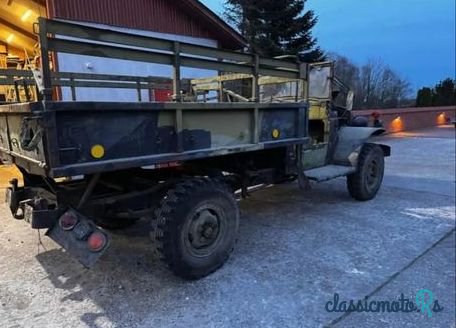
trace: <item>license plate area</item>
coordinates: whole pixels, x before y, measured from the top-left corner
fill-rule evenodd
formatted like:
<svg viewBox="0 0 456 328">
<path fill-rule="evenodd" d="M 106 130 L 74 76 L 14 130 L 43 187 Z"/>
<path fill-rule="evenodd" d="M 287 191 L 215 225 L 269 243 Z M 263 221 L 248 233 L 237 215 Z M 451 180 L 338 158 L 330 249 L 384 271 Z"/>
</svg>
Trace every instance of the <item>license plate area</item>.
<svg viewBox="0 0 456 328">
<path fill-rule="evenodd" d="M 87 268 L 93 267 L 98 260 L 108 248 L 110 243 L 110 238 L 108 234 L 99 228 L 89 219 L 80 213 L 73 209 L 70 209 L 62 215 L 57 223 L 45 234 L 66 250 L 70 255 L 74 257 Z M 95 250 L 90 248 L 89 243 L 91 236 L 95 233 L 105 238 L 105 241 L 102 246 Z M 62 223 L 62 218 L 66 215 L 77 217 L 77 222 L 73 227 L 69 227 Z"/>
</svg>

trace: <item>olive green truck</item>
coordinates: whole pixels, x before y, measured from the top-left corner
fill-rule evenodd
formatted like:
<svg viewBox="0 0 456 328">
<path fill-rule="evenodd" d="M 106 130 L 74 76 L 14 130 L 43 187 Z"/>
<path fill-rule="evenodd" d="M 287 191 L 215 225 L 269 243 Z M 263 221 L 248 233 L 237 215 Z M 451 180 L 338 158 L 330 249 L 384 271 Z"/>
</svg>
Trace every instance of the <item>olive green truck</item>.
<svg viewBox="0 0 456 328">
<path fill-rule="evenodd" d="M 40 19 L 36 29 L 40 39 L 41 70 L 37 71 L 0 71 L 0 85 L 12 85 L 17 95 L 15 102 L 0 104 L 0 152 L 3 163 L 14 163 L 23 175 L 22 179 L 14 179 L 6 192 L 6 200 L 15 219 L 24 220 L 34 229 L 47 229 L 47 235 L 87 267 L 92 267 L 110 245 L 109 229 L 125 228 L 141 219 L 149 220 L 154 250 L 176 275 L 189 279 L 202 278 L 221 267 L 235 246 L 240 221 L 238 202 L 259 186 L 267 186 L 296 181 L 300 189 L 308 189 L 312 181 L 319 182 L 346 176 L 349 195 L 362 202 L 374 198 L 382 183 L 385 157 L 390 155 L 390 147 L 373 142 L 372 138 L 383 133 L 382 129 L 368 127 L 353 120 L 350 115 L 354 95 L 334 76 L 332 63 L 307 64 L 288 58 L 263 58 L 254 54 L 228 51 L 59 21 Z M 173 76 L 168 78 L 93 74 L 57 71 L 51 61 L 60 53 L 128 60 L 165 65 L 172 67 Z M 134 102 L 77 101 L 79 88 L 112 88 L 114 93 L 125 89 L 138 90 L 138 100 Z M 143 90 L 159 90 L 168 84 L 172 92 L 168 101 L 143 101 Z M 180 76 L 183 66 L 214 71 L 214 76 L 196 79 L 185 79 Z M 69 90 L 72 99 L 63 100 L 63 90 Z"/>
</svg>

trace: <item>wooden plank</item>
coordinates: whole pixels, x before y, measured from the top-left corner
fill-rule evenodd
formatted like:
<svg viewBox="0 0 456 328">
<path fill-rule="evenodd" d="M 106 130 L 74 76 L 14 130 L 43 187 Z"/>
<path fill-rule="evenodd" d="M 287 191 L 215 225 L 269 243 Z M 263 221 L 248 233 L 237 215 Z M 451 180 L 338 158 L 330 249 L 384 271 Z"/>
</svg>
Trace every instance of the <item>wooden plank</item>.
<svg viewBox="0 0 456 328">
<path fill-rule="evenodd" d="M 279 77 L 287 78 L 292 79 L 299 79 L 300 75 L 299 72 L 292 71 L 288 70 L 263 68 L 260 67 L 259 70 L 260 75 L 266 76 Z"/>
<path fill-rule="evenodd" d="M 260 57 L 259 62 L 260 60 L 260 66 L 268 66 L 274 68 L 281 69 L 281 68 L 298 71 L 299 69 L 299 64 L 294 62 L 282 60 Z"/>
<path fill-rule="evenodd" d="M 100 28 L 65 22 L 53 20 L 47 20 L 46 32 L 52 34 L 65 36 L 69 36 L 86 40 L 90 40 L 100 42 L 112 43 L 120 45 L 123 45 L 167 51 L 173 51 L 173 41 L 157 38 L 147 36 L 143 36 L 129 33 Z"/>
<path fill-rule="evenodd" d="M 167 40 L 154 37 L 146 36 L 100 28 L 87 26 L 65 22 L 48 20 L 47 31 L 52 34 L 61 35 L 100 42 L 114 43 L 120 45 L 126 45 L 143 48 L 172 52 L 174 48 L 174 41 Z M 180 42 L 182 53 L 194 56 L 201 56 L 234 61 L 247 62 L 251 62 L 252 56 L 248 54 L 243 54 L 231 51 L 226 51 L 210 47 L 195 45 L 188 43 Z"/>
<path fill-rule="evenodd" d="M 229 72 L 249 74 L 253 74 L 253 66 L 251 65 L 239 64 L 224 62 L 210 60 L 198 58 L 181 57 L 181 65 L 185 67 L 197 68 L 218 71 L 225 72 Z"/>
<path fill-rule="evenodd" d="M 91 80 L 104 81 L 102 80 L 111 81 L 115 81 L 136 82 L 138 81 L 146 83 L 172 83 L 172 79 L 163 77 L 152 77 L 154 76 L 147 77 L 135 76 L 108 74 L 79 73 L 71 72 L 52 72 L 52 77 L 55 79 L 69 79 L 73 78 L 77 80 Z"/>
<path fill-rule="evenodd" d="M 106 45 L 94 44 L 85 42 L 55 39 L 48 39 L 48 49 L 53 51 L 66 53 L 92 56 L 128 60 L 143 62 L 172 65 L 173 55 L 156 53 L 133 49 L 129 49 L 120 47 L 115 47 Z"/>
<path fill-rule="evenodd" d="M 62 80 L 58 81 L 54 80 L 53 82 L 53 86 L 70 87 L 75 86 L 73 87 L 79 88 L 83 87 L 90 88 L 112 88 L 133 89 L 138 89 L 138 84 L 136 83 L 114 82 L 102 81 L 80 81 Z M 148 84 L 144 84 L 145 88 Z"/>
<path fill-rule="evenodd" d="M 124 46 L 135 46 L 143 49 L 147 48 L 156 51 L 167 51 L 171 53 L 154 53 L 144 50 L 123 48 L 111 45 L 103 45 L 77 41 L 67 41 L 52 39 L 48 40 L 49 48 L 56 51 L 129 60 L 146 61 L 162 64 L 172 64 L 172 60 L 167 55 L 174 57 L 176 41 L 169 41 L 151 37 L 140 36 L 133 34 L 63 22 L 51 21 L 47 22 L 47 32 L 99 42 L 106 42 Z M 182 66 L 228 72 L 252 74 L 255 56 L 251 54 L 243 54 L 236 52 L 221 50 L 209 47 L 198 46 L 178 41 Z M 258 65 L 261 75 L 267 75 L 292 78 L 299 78 L 300 68 L 299 64 L 277 59 L 260 58 Z"/>
<path fill-rule="evenodd" d="M 254 103 L 188 103 L 184 102 L 180 103 L 176 103 L 170 102 L 166 103 L 142 102 L 144 103 L 130 102 L 103 102 L 89 101 L 82 102 L 60 101 L 49 101 L 44 103 L 44 107 L 49 110 L 60 111 L 69 111 L 73 110 L 80 111 L 128 111 L 134 113 L 137 111 L 148 111 L 155 110 L 174 111 L 178 109 L 193 111 L 234 110 L 243 110 L 250 111 L 256 107 L 264 111 L 284 108 L 297 110 L 304 105 L 301 103 L 293 103 L 281 104 L 277 103 L 267 104 L 262 103 L 258 104 Z"/>
<path fill-rule="evenodd" d="M 211 58 L 248 64 L 252 64 L 253 60 L 253 56 L 250 54 L 234 52 L 226 51 L 215 48 L 201 46 L 185 43 L 181 43 L 181 49 L 182 53 L 194 56 L 210 57 Z"/>
</svg>

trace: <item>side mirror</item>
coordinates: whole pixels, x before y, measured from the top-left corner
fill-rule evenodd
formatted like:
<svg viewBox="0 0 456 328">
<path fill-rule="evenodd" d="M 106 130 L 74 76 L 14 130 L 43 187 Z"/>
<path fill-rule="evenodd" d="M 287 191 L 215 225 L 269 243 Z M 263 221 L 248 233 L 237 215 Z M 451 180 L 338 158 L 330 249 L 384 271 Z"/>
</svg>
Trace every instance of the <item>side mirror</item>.
<svg viewBox="0 0 456 328">
<path fill-rule="evenodd" d="M 354 100 L 354 93 L 353 91 L 349 91 L 347 97 L 346 110 L 351 111 L 353 110 Z"/>
</svg>

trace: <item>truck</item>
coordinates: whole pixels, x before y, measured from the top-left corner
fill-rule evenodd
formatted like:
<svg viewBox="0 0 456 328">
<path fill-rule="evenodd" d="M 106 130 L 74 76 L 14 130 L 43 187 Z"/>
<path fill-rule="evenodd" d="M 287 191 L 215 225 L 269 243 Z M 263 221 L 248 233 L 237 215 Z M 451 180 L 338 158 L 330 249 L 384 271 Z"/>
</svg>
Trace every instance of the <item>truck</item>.
<svg viewBox="0 0 456 328">
<path fill-rule="evenodd" d="M 260 187 L 297 182 L 298 190 L 308 190 L 313 181 L 321 182 L 346 176 L 348 192 L 357 201 L 373 200 L 381 186 L 384 172 L 384 158 L 390 156 L 391 148 L 374 140 L 385 130 L 355 123 L 350 114 L 354 94 L 335 77 L 333 62 L 306 64 L 290 58 L 264 58 L 256 54 L 223 50 L 62 21 L 40 18 L 35 30 L 39 37 L 41 69 L 32 71 L 0 71 L 0 84 L 11 85 L 16 91 L 16 101 L 0 105 L 0 153 L 3 162 L 15 164 L 21 172 L 23 183 L 14 178 L 6 191 L 6 201 L 14 218 L 29 223 L 32 229 L 45 229 L 48 236 L 88 268 L 92 267 L 112 243 L 109 230 L 126 228 L 141 219 L 149 221 L 154 253 L 178 276 L 187 279 L 197 279 L 208 275 L 221 267 L 229 257 L 237 241 L 240 218 L 238 202 Z M 60 72 L 53 61 L 59 53 L 121 59 L 172 66 L 172 77 L 149 77 Z M 81 88 L 112 88 L 113 92 L 126 89 L 137 90 L 138 100 L 133 102 L 80 101 L 77 94 Z M 182 67 L 213 70 L 216 76 L 206 78 L 182 79 Z M 169 101 L 144 100 L 144 90 L 165 90 L 171 88 Z M 63 99 L 63 89 L 71 96 L 70 100 Z"/>
</svg>

